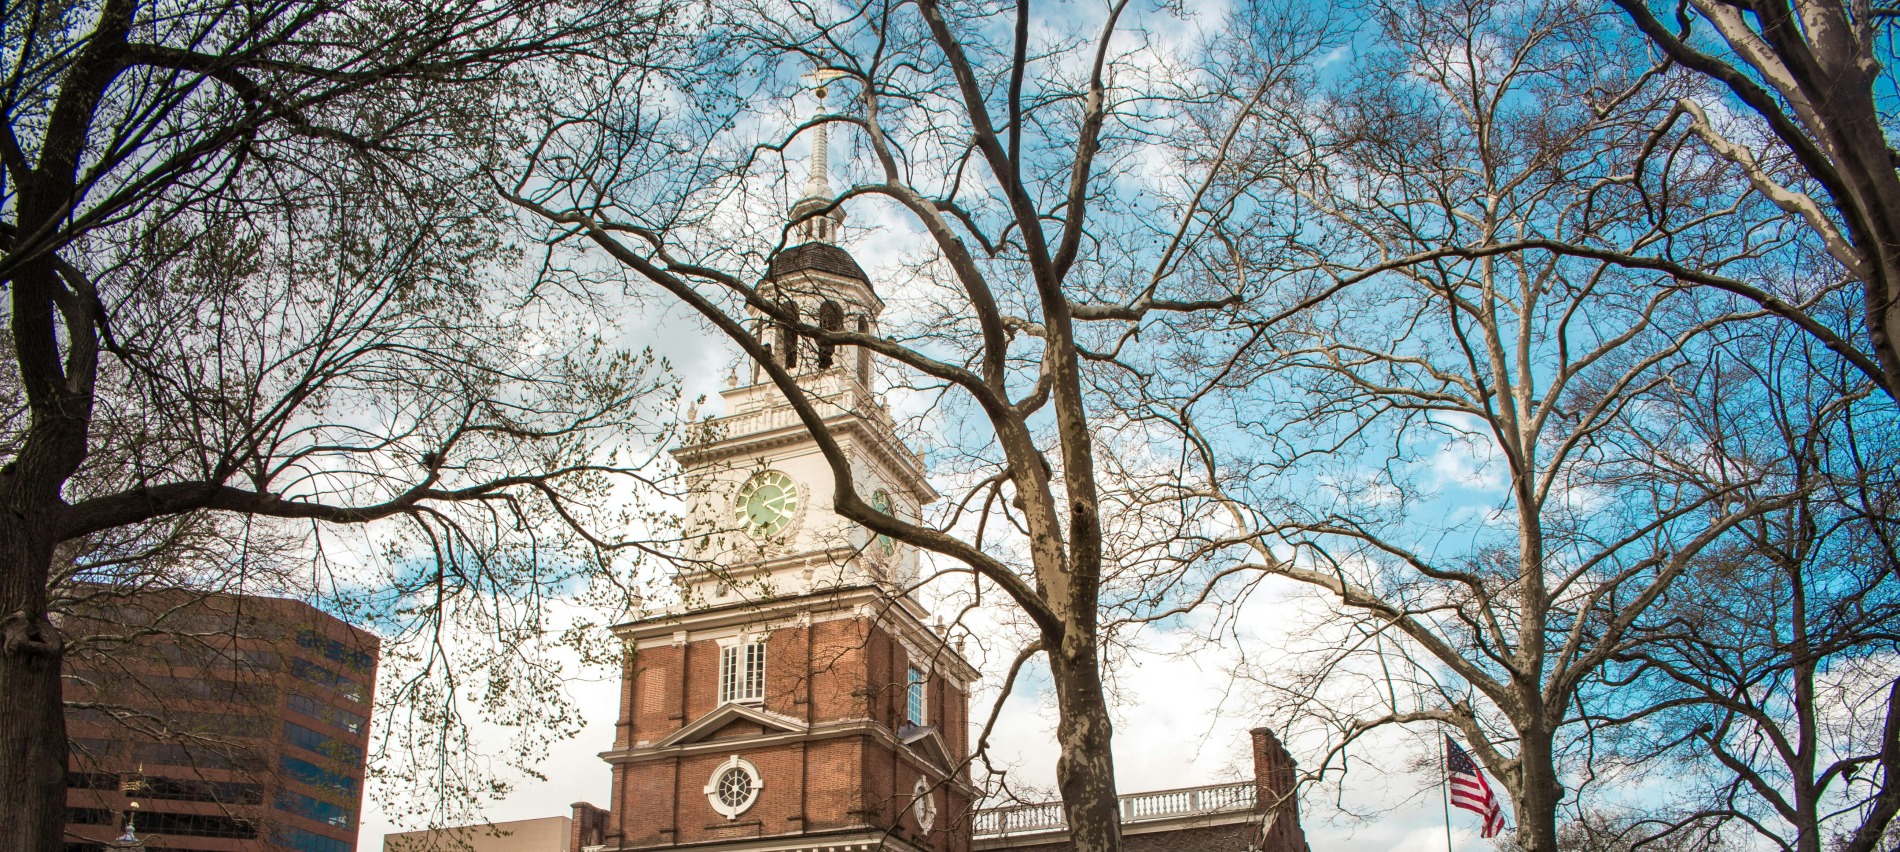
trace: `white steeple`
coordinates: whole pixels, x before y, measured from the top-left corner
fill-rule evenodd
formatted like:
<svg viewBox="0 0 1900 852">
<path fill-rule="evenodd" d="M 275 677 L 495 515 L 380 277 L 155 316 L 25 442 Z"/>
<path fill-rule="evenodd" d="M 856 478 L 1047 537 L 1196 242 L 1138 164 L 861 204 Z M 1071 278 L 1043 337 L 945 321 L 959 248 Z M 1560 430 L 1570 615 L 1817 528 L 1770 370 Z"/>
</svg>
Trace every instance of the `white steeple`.
<svg viewBox="0 0 1900 852">
<path fill-rule="evenodd" d="M 829 181 L 828 123 L 822 122 L 814 126 L 811 153 L 810 174 L 802 196 L 791 206 L 790 215 L 799 243 L 834 243 L 845 216 L 841 208 L 822 214 L 816 213 L 834 201 Z M 846 75 L 842 71 L 819 69 L 806 77 L 816 83 L 817 115 L 822 118 L 828 82 Z"/>
<path fill-rule="evenodd" d="M 822 123 L 813 128 L 814 136 L 811 149 L 810 172 L 803 197 L 827 201 L 831 200 L 832 192 L 828 179 L 828 124 Z M 819 88 L 820 110 L 821 108 L 824 89 Z"/>
</svg>

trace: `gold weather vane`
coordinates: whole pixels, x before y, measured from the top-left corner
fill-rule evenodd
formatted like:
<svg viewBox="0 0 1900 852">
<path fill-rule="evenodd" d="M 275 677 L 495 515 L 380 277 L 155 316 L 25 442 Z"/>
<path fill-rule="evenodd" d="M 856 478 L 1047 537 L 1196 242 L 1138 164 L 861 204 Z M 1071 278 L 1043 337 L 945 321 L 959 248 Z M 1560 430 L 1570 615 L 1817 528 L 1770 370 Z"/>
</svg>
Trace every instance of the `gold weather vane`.
<svg viewBox="0 0 1900 852">
<path fill-rule="evenodd" d="M 828 145 L 828 122 L 820 122 L 812 129 L 815 134 L 812 142 L 810 172 L 803 194 L 791 207 L 791 217 L 804 240 L 810 242 L 833 242 L 843 218 L 842 210 L 835 210 L 823 215 L 813 215 L 815 211 L 831 204 L 833 200 L 828 177 L 829 168 Z M 823 102 L 830 82 L 848 76 L 847 72 L 820 68 L 800 78 L 814 85 L 814 94 L 818 100 L 817 117 L 823 117 Z"/>
</svg>

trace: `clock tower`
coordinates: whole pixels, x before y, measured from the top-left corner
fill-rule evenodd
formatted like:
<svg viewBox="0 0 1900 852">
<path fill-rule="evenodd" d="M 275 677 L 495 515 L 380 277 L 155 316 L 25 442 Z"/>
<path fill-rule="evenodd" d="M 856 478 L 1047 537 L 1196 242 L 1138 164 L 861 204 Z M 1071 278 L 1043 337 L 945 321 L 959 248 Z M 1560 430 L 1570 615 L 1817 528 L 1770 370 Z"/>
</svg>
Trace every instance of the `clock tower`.
<svg viewBox="0 0 1900 852">
<path fill-rule="evenodd" d="M 693 439 L 675 453 L 697 495 L 688 508 L 701 545 L 687 555 L 681 603 L 662 613 L 613 628 L 627 648 L 615 744 L 601 756 L 613 767 L 610 807 L 576 804 L 573 846 L 591 852 L 688 848 L 710 852 L 792 852 L 798 850 L 898 850 L 902 852 L 968 852 L 971 842 L 967 692 L 977 674 L 910 593 L 919 558 L 910 548 L 845 520 L 831 510 L 835 481 L 815 442 L 776 387 L 755 364 L 748 379 L 724 391 L 725 414 L 700 425 Z M 913 519 L 936 495 L 925 482 L 921 459 L 900 441 L 873 385 L 871 353 L 822 345 L 755 313 L 752 328 L 818 407 L 828 431 L 849 458 L 858 488 L 878 510 Z M 790 212 L 799 243 L 775 256 L 759 294 L 819 327 L 875 332 L 883 304 L 851 255 L 835 244 L 843 211 L 829 211 L 826 127 L 813 127 L 811 179 Z"/>
</svg>

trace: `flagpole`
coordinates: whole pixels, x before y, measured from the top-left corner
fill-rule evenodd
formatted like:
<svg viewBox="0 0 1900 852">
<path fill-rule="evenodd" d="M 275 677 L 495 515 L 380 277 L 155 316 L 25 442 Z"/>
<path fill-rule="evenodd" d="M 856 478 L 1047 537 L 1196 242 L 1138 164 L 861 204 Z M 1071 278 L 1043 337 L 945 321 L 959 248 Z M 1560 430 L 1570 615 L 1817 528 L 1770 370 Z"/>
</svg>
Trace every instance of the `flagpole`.
<svg viewBox="0 0 1900 852">
<path fill-rule="evenodd" d="M 1441 730 L 1441 790 L 1444 807 L 1444 821 L 1447 844 L 1447 852 L 1453 852 L 1452 835 L 1449 823 L 1449 780 L 1450 776 L 1448 751 L 1450 739 Z"/>
</svg>

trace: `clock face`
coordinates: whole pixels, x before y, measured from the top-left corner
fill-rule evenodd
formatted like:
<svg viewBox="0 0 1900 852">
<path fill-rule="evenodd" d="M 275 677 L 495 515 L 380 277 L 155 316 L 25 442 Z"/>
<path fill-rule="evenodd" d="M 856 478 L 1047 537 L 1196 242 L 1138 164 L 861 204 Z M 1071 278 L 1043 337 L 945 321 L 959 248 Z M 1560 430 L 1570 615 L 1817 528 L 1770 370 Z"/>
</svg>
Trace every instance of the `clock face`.
<svg viewBox="0 0 1900 852">
<path fill-rule="evenodd" d="M 786 475 L 777 471 L 766 471 L 755 476 L 742 488 L 738 496 L 738 512 L 741 525 L 754 536 L 769 537 L 783 532 L 790 524 L 798 508 L 798 496 L 795 483 Z"/>
</svg>

